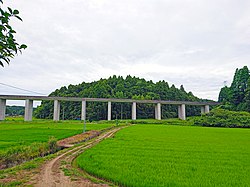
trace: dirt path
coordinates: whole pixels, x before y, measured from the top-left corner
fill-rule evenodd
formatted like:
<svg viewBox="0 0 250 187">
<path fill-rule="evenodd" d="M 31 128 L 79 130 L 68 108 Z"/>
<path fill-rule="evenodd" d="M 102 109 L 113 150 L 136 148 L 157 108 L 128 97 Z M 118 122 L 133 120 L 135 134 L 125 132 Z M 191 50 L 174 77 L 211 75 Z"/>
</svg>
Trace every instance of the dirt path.
<svg viewBox="0 0 250 187">
<path fill-rule="evenodd" d="M 87 149 L 94 146 L 95 145 L 104 139 L 109 138 L 114 135 L 114 133 L 125 127 L 121 127 L 119 128 L 113 129 L 109 131 L 102 134 L 95 139 L 91 140 L 86 144 L 77 147 L 67 151 L 52 160 L 48 162 L 43 166 L 41 171 L 38 175 L 33 178 L 33 184 L 30 184 L 39 187 L 57 187 L 61 186 L 66 187 L 88 187 L 109 186 L 106 184 L 98 184 L 94 183 L 87 179 L 83 179 L 82 177 L 78 177 L 73 180 L 68 176 L 65 176 L 64 173 L 65 170 L 72 169 L 72 162 L 79 154 L 83 152 Z"/>
</svg>

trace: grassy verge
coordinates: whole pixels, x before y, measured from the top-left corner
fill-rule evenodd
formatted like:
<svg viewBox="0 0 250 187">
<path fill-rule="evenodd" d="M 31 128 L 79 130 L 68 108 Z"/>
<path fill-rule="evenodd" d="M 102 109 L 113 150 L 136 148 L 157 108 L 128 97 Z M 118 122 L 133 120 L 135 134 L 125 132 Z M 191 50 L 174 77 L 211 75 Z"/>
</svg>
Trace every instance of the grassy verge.
<svg viewBox="0 0 250 187">
<path fill-rule="evenodd" d="M 32 160 L 8 169 L 0 170 L 0 187 L 11 186 L 21 186 L 25 183 L 28 182 L 33 175 L 34 174 L 38 172 L 38 170 L 37 170 L 44 162 L 53 158 L 56 157 L 56 154 L 53 154 L 43 157 L 36 158 Z"/>
<path fill-rule="evenodd" d="M 8 168 L 22 163 L 38 157 L 43 157 L 50 154 L 57 152 L 60 148 L 61 147 L 57 146 L 57 140 L 53 137 L 51 137 L 47 143 L 33 143 L 30 145 L 22 145 L 10 148 L 5 151 L 0 152 L 0 169 Z"/>
<path fill-rule="evenodd" d="M 78 166 L 93 175 L 111 181 L 120 186 L 193 186 L 223 186 L 227 187 L 242 186 L 248 186 L 250 182 L 248 175 L 250 171 L 250 129 L 209 128 L 202 128 L 191 126 L 143 125 L 136 125 L 122 130 L 116 134 L 114 138 L 104 140 L 104 141 L 80 155 L 77 159 Z"/>
</svg>

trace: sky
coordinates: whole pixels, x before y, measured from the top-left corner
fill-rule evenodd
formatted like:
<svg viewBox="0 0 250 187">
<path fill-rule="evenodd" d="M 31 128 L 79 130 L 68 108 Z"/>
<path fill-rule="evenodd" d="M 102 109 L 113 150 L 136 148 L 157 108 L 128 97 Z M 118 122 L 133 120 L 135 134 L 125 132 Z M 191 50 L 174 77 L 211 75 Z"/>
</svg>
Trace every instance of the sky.
<svg viewBox="0 0 250 187">
<path fill-rule="evenodd" d="M 155 81 L 164 80 L 177 86 L 184 85 L 185 91 L 191 91 L 195 95 L 201 98 L 217 100 L 220 89 L 226 84 L 230 85 L 236 68 L 241 68 L 246 65 L 250 66 L 250 0 L 135 0 L 24 0 L 9 0 L 4 2 L 4 6 L 19 10 L 23 21 L 12 20 L 11 24 L 17 33 L 16 38 L 19 43 L 25 43 L 28 47 L 22 54 L 15 57 L 10 64 L 0 69 L 0 94 L 47 95 L 56 89 L 71 84 L 78 84 L 84 82 L 90 82 L 116 75 L 125 76 L 130 75 Z M 36 93 L 16 89 L 2 84 L 6 84 L 16 87 L 32 91 Z M 8 101 L 10 105 L 17 104 L 13 101 Z"/>
</svg>

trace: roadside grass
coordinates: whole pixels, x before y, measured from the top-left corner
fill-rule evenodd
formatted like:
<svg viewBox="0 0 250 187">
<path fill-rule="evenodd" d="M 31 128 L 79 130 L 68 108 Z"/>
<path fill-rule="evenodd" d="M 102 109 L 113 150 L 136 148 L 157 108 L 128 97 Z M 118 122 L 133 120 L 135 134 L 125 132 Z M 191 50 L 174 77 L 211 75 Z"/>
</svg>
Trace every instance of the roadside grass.
<svg viewBox="0 0 250 187">
<path fill-rule="evenodd" d="M 162 186 L 190 186 L 194 187 L 203 186 L 223 186 L 227 187 L 244 186 L 249 186 L 250 182 L 249 174 L 250 172 L 250 129 L 213 128 L 189 126 L 149 125 L 137 125 L 126 128 L 120 131 L 112 138 L 106 139 L 91 149 L 87 150 L 76 159 L 78 166 L 92 175 L 110 181 L 119 186 L 145 186 L 149 187 Z"/>
<path fill-rule="evenodd" d="M 61 154 L 68 150 L 64 149 L 66 150 L 62 150 L 54 154 L 51 154 L 44 157 L 39 157 L 21 164 L 7 169 L 1 170 L 0 171 L 0 187 L 5 186 L 19 186 L 19 185 L 23 186 L 23 184 L 29 181 L 32 176 L 38 172 L 39 172 L 38 168 L 40 168 L 45 162 L 54 158 L 60 154 Z M 7 179 L 6 181 L 4 180 Z"/>
<path fill-rule="evenodd" d="M 34 176 L 32 175 L 38 172 L 38 170 L 37 169 L 43 165 L 47 160 L 50 160 L 56 157 L 57 155 L 57 153 L 53 154 L 51 154 L 47 156 L 43 157 L 36 158 L 32 160 L 26 162 L 16 166 L 2 170 L 0 170 L 0 187 L 5 186 L 23 186 L 23 184 L 29 181 L 31 176 Z M 59 152 L 63 152 L 65 150 L 63 150 Z"/>
</svg>

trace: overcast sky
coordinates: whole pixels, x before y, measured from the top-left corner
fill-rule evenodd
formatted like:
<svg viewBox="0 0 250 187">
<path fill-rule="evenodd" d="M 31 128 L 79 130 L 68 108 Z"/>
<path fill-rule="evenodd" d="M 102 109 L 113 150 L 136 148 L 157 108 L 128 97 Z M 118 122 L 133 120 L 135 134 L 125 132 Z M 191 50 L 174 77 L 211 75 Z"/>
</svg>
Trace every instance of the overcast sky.
<svg viewBox="0 0 250 187">
<path fill-rule="evenodd" d="M 219 91 L 226 80 L 230 86 L 235 69 L 250 64 L 250 0 L 244 0 L 107 0 L 9 0 L 4 2 L 6 6 L 18 9 L 23 20 L 22 22 L 16 20 L 11 22 L 17 33 L 16 37 L 19 43 L 24 43 L 29 46 L 23 53 L 11 61 L 10 65 L 0 69 L 0 83 L 6 84 L 48 95 L 57 88 L 71 84 L 78 84 L 82 82 L 89 82 L 114 75 L 131 75 L 155 81 L 164 80 L 179 87 L 182 83 L 187 91 L 192 91 L 197 97 L 217 100 Z M 0 94 L 20 94 L 39 95 L 31 93 L 0 85 Z"/>
</svg>

